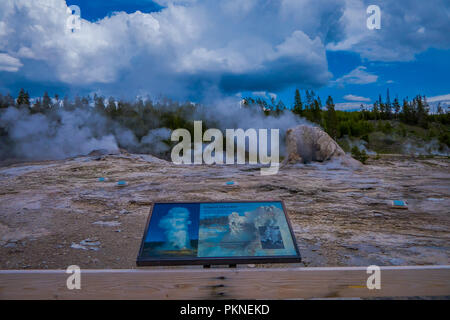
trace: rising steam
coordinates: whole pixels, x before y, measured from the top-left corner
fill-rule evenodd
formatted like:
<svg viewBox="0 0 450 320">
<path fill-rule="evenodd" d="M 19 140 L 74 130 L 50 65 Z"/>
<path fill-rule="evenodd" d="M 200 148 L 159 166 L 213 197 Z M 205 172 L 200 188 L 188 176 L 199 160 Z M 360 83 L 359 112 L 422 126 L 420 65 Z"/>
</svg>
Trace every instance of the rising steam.
<svg viewBox="0 0 450 320">
<path fill-rule="evenodd" d="M 0 160 L 8 159 L 29 160 L 48 160 L 61 159 L 88 154 L 94 150 L 102 149 L 113 153 L 122 148 L 134 153 L 146 153 L 158 156 L 166 155 L 170 148 L 166 141 L 170 141 L 171 130 L 158 123 L 152 123 L 154 129 L 150 129 L 140 140 L 132 130 L 105 116 L 91 107 L 69 110 L 63 108 L 55 107 L 48 113 L 33 113 L 27 108 L 10 107 L 0 110 L 0 132 L 7 132 L 6 138 L 2 136 L 0 142 Z M 284 153 L 284 136 L 286 129 L 307 122 L 288 111 L 277 116 L 267 116 L 257 107 L 243 108 L 236 98 L 224 98 L 219 101 L 205 105 L 197 105 L 191 114 L 187 115 L 188 121 L 201 120 L 205 121 L 209 127 L 214 127 L 221 130 L 242 128 L 267 129 L 280 129 L 280 153 Z M 166 108 L 163 104 L 158 108 Z"/>
</svg>

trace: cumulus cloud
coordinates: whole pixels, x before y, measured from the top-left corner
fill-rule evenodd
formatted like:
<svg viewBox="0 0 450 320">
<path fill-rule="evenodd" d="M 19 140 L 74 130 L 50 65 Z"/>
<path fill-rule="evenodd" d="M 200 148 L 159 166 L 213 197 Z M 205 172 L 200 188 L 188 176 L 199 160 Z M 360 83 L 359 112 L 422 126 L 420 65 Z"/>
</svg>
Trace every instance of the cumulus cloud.
<svg viewBox="0 0 450 320">
<path fill-rule="evenodd" d="M 406 61 L 413 60 L 416 54 L 424 51 L 429 48 L 450 49 L 450 38 L 447 30 L 450 30 L 450 21 L 449 17 L 450 3 L 446 0 L 410 0 L 406 2 L 402 1 L 380 0 L 375 2 L 370 0 L 345 0 L 345 9 L 340 21 L 343 28 L 344 37 L 339 41 L 331 41 L 327 45 L 328 50 L 347 50 L 359 53 L 364 58 L 377 61 Z M 366 12 L 367 6 L 377 4 L 381 10 L 381 29 L 369 30 L 366 26 L 366 20 L 368 16 Z"/>
<path fill-rule="evenodd" d="M 349 73 L 333 81 L 333 83 L 340 86 L 344 86 L 346 84 L 368 84 L 376 82 L 378 80 L 378 76 L 371 73 L 367 72 L 367 68 L 363 66 L 359 66 L 353 70 Z"/>
<path fill-rule="evenodd" d="M 427 101 L 430 102 L 434 102 L 445 101 L 450 100 L 450 94 L 447 94 L 443 95 L 435 96 L 427 98 Z"/>
<path fill-rule="evenodd" d="M 442 95 L 430 97 L 427 98 L 427 102 L 429 103 L 430 107 L 430 112 L 433 113 L 437 113 L 438 111 L 438 107 L 440 106 L 444 111 L 448 112 L 450 109 L 450 94 L 444 94 L 446 95 Z"/>
<path fill-rule="evenodd" d="M 119 12 L 95 22 L 81 19 L 81 29 L 71 33 L 65 28 L 69 14 L 64 0 L 16 0 L 0 2 L 0 51 L 6 52 L 10 58 L 22 60 L 22 75 L 33 80 L 59 81 L 72 87 L 96 85 L 116 93 L 133 89 L 133 94 L 144 91 L 156 94 L 167 94 L 177 92 L 185 96 L 195 91 L 213 87 L 225 92 L 269 90 L 274 91 L 292 84 L 325 85 L 331 76 L 328 70 L 324 44 L 333 10 L 342 6 L 337 0 L 330 2 L 326 9 L 300 10 L 295 14 L 298 23 L 285 21 L 295 3 L 291 1 L 245 1 L 225 0 L 220 2 L 198 1 L 157 1 L 166 8 L 158 12 L 148 13 L 136 12 L 130 14 Z M 302 0 L 302 6 L 313 9 L 315 0 Z M 13 60 L 16 64 L 10 68 L 19 68 L 18 60 Z M 278 28 L 271 28 L 272 23 Z"/>
<path fill-rule="evenodd" d="M 344 96 L 344 99 L 350 101 L 362 101 L 367 102 L 371 100 L 372 99 L 368 98 L 351 94 L 349 94 Z"/>
<path fill-rule="evenodd" d="M 382 29 L 369 31 L 365 26 L 367 0 L 233 0 L 211 1 L 189 0 L 157 0 L 163 7 L 159 12 L 145 13 L 139 12 L 131 13 L 119 12 L 94 22 L 81 19 L 81 30 L 67 32 L 66 23 L 69 16 L 65 0 L 2 0 L 0 5 L 0 79 L 8 76 L 7 72 L 17 72 L 21 78 L 36 82 L 62 83 L 65 87 L 90 89 L 94 87 L 108 94 L 134 96 L 143 92 L 155 95 L 163 94 L 176 98 L 189 98 L 214 89 L 228 94 L 245 91 L 261 91 L 274 92 L 293 85 L 300 87 L 320 87 L 328 84 L 332 76 L 328 70 L 326 50 L 349 50 L 359 53 L 363 58 L 388 61 L 412 59 L 415 54 L 431 47 L 450 48 L 448 6 L 444 0 L 413 0 L 407 3 L 383 0 L 379 1 L 382 12 Z M 376 81 L 376 76 L 369 76 L 366 81 L 346 79 L 358 83 L 370 83 Z M 365 70 L 361 67 L 356 70 L 363 78 Z"/>
<path fill-rule="evenodd" d="M 3 53 L 0 53 L 0 71 L 15 72 L 17 72 L 23 65 L 20 61 L 19 59 L 12 57 L 7 54 Z"/>
</svg>

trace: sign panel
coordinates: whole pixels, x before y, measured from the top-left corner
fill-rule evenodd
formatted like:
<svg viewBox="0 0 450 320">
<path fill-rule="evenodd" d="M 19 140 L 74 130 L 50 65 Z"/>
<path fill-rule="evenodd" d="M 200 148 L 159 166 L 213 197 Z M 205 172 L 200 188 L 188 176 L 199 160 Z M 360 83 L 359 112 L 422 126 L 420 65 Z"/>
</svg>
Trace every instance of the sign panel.
<svg viewBox="0 0 450 320">
<path fill-rule="evenodd" d="M 295 239 L 282 201 L 261 201 L 259 202 L 201 202 L 179 203 L 154 203 L 146 227 L 137 261 L 137 266 L 196 264 L 222 264 L 255 263 L 300 262 L 300 256 Z"/>
</svg>

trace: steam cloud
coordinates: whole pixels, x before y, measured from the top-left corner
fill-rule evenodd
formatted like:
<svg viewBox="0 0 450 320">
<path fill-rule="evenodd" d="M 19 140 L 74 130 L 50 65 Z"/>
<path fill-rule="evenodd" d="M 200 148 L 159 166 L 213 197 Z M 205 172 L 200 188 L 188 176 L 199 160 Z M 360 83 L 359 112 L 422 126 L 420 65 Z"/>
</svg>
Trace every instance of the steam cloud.
<svg viewBox="0 0 450 320">
<path fill-rule="evenodd" d="M 0 159 L 14 158 L 39 160 L 54 159 L 60 159 L 78 155 L 87 154 L 93 150 L 98 149 L 105 149 L 113 152 L 118 150 L 118 144 L 112 130 L 107 128 L 107 120 L 103 117 L 93 112 L 84 112 L 80 110 L 68 111 L 59 111 L 55 117 L 52 117 L 41 114 L 30 114 L 28 110 L 24 110 L 10 107 L 0 113 L 0 128 L 7 129 L 9 141 L 0 143 Z"/>
<path fill-rule="evenodd" d="M 188 226 L 191 222 L 189 219 L 189 211 L 185 208 L 180 207 L 176 207 L 169 210 L 168 214 L 161 219 L 159 223 L 159 227 L 163 229 L 167 240 L 168 245 L 172 248 L 181 249 L 190 249 Z"/>
<path fill-rule="evenodd" d="M 136 153 L 148 153 L 159 155 L 169 150 L 169 146 L 161 141 L 170 139 L 171 130 L 164 128 L 152 129 L 139 141 L 132 131 L 109 119 L 92 109 L 58 110 L 49 114 L 32 114 L 26 109 L 20 109 L 13 106 L 0 111 L 0 130 L 5 130 L 8 134 L 7 138 L 2 137 L 0 141 L 0 159 L 39 160 L 50 160 L 61 159 L 88 154 L 93 151 L 102 149 L 112 153 L 118 152 L 120 147 Z"/>
<path fill-rule="evenodd" d="M 115 154 L 121 147 L 133 153 L 146 153 L 158 156 L 164 155 L 170 150 L 170 146 L 164 142 L 170 140 L 171 130 L 162 126 L 162 124 L 155 123 L 156 128 L 148 131 L 146 135 L 139 140 L 133 131 L 106 117 L 91 107 L 69 110 L 56 108 L 47 114 L 37 113 L 33 114 L 27 109 L 10 107 L 0 111 L 0 129 L 9 133 L 6 140 L 3 136 L 0 142 L 0 159 L 39 160 L 49 160 L 62 159 L 82 155 L 86 155 L 95 150 L 103 149 Z M 241 128 L 245 130 L 249 128 L 260 129 L 280 129 L 280 153 L 284 154 L 284 136 L 286 129 L 308 122 L 288 112 L 275 116 L 265 116 L 259 108 L 253 107 L 245 108 L 241 107 L 237 98 L 223 98 L 204 105 L 198 105 L 192 114 L 188 115 L 188 121 L 203 120 L 210 126 L 221 130 Z"/>
</svg>

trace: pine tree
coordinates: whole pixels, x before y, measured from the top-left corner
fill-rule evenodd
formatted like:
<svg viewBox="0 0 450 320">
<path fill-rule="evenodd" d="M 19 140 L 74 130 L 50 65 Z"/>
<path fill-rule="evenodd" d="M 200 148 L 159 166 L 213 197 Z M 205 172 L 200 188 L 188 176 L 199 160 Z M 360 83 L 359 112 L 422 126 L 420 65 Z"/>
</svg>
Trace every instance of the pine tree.
<svg viewBox="0 0 450 320">
<path fill-rule="evenodd" d="M 302 116 L 303 112 L 303 106 L 300 93 L 298 89 L 296 89 L 295 93 L 294 104 L 293 113 L 297 114 L 301 116 Z"/>
<path fill-rule="evenodd" d="M 312 96 L 310 92 L 308 91 L 310 90 L 306 90 L 306 103 L 304 108 L 306 113 L 307 112 L 310 110 L 310 106 L 312 105 Z"/>
<path fill-rule="evenodd" d="M 104 99 L 103 97 L 100 97 L 95 94 L 94 97 L 94 107 L 96 111 L 101 113 L 105 112 L 105 108 Z"/>
<path fill-rule="evenodd" d="M 416 115 L 417 119 L 417 123 L 424 128 L 428 128 L 428 117 L 429 107 L 425 97 L 426 96 L 422 97 L 420 95 L 416 97 L 417 111 Z"/>
<path fill-rule="evenodd" d="M 17 101 L 17 106 L 30 106 L 29 94 L 22 88 L 21 87 L 16 103 Z"/>
<path fill-rule="evenodd" d="M 362 120 L 367 120 L 368 118 L 366 114 L 368 112 L 363 104 L 361 102 L 360 107 L 361 116 Z"/>
<path fill-rule="evenodd" d="M 398 118 L 398 117 L 401 107 L 399 103 L 397 96 L 394 100 L 393 104 L 393 108 L 395 113 L 395 117 Z"/>
<path fill-rule="evenodd" d="M 115 115 L 117 107 L 116 109 L 116 106 L 115 101 L 113 97 L 110 97 L 108 100 L 108 104 L 106 108 L 106 112 L 112 117 Z"/>
<path fill-rule="evenodd" d="M 387 90 L 386 101 L 386 105 L 390 105 L 389 106 L 391 105 L 390 98 L 389 87 Z"/>
<path fill-rule="evenodd" d="M 270 109 L 272 110 L 276 110 L 276 101 L 274 97 L 272 97 L 274 96 L 270 97 Z"/>
<path fill-rule="evenodd" d="M 283 113 L 283 112 L 286 108 L 283 102 L 281 101 L 283 100 L 279 100 L 279 101 L 276 106 L 275 111 L 276 109 L 276 114 L 278 115 L 282 113 Z"/>
<path fill-rule="evenodd" d="M 338 134 L 337 130 L 338 126 L 338 121 L 333 100 L 331 96 L 328 96 L 328 98 L 326 102 L 327 111 L 326 122 L 326 129 L 328 134 L 334 139 L 336 139 Z"/>
<path fill-rule="evenodd" d="M 389 89 L 388 87 L 387 92 L 385 107 L 385 114 L 387 119 L 390 119 L 392 115 L 392 107 L 390 99 Z"/>
<path fill-rule="evenodd" d="M 444 113 L 443 109 L 440 102 L 439 101 L 437 108 L 437 114 L 439 115 L 443 115 Z"/>
<path fill-rule="evenodd" d="M 42 106 L 43 110 L 50 110 L 51 108 L 51 100 L 48 94 L 48 92 L 44 92 L 43 98 L 42 101 Z"/>
<path fill-rule="evenodd" d="M 319 100 L 315 99 L 314 102 L 314 107 L 312 111 L 312 118 L 313 122 L 318 123 L 316 124 L 321 124 L 321 109 L 320 102 L 319 104 L 320 98 Z"/>
<path fill-rule="evenodd" d="M 379 103 L 377 100 L 374 104 L 372 112 L 374 116 L 374 119 L 377 120 L 380 118 Z"/>
<path fill-rule="evenodd" d="M 266 101 L 266 100 L 259 98 L 256 99 L 256 104 L 260 107 L 262 111 L 267 112 L 269 112 L 271 109 L 267 102 Z"/>
<path fill-rule="evenodd" d="M 410 116 L 411 112 L 410 111 L 410 107 L 408 102 L 407 99 L 404 99 L 403 101 L 402 110 L 400 114 L 400 118 L 402 122 L 409 123 L 410 121 Z"/>
</svg>

